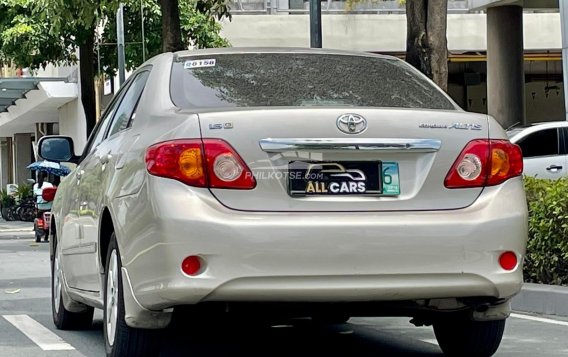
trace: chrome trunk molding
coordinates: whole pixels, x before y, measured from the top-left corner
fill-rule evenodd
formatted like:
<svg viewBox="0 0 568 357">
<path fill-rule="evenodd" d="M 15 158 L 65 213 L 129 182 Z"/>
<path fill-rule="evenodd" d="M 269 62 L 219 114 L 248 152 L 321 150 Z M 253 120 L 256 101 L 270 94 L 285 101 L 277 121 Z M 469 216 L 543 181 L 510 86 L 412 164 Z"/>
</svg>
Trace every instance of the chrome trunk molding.
<svg viewBox="0 0 568 357">
<path fill-rule="evenodd" d="M 405 152 L 409 151 L 416 152 L 437 152 L 441 147 L 441 140 L 433 139 L 392 138 L 267 138 L 259 140 L 259 145 L 263 151 L 268 152 L 305 151 L 349 151 L 353 150 L 372 151 L 390 151 Z"/>
</svg>

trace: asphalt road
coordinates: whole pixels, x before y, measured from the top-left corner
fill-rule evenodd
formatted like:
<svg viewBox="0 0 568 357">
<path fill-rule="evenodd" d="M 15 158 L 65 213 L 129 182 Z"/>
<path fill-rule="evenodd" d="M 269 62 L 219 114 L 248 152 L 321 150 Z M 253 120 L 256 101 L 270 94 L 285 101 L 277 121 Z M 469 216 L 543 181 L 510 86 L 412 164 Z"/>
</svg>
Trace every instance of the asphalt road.
<svg viewBox="0 0 568 357">
<path fill-rule="evenodd" d="M 298 320 L 271 326 L 257 323 L 227 319 L 218 319 L 211 321 L 184 320 L 163 334 L 161 356 L 295 356 L 442 356 L 430 327 L 417 328 L 408 323 L 408 318 L 353 318 L 348 324 L 331 326 L 319 326 L 308 320 Z M 0 232 L 0 357 L 41 356 L 104 356 L 104 343 L 102 333 L 102 314 L 98 310 L 91 329 L 84 331 L 59 331 L 54 328 L 51 318 L 48 244 L 35 244 L 30 233 Z M 514 314 L 508 321 L 504 339 L 496 356 L 568 356 L 568 319 L 543 316 L 538 317 Z"/>
</svg>

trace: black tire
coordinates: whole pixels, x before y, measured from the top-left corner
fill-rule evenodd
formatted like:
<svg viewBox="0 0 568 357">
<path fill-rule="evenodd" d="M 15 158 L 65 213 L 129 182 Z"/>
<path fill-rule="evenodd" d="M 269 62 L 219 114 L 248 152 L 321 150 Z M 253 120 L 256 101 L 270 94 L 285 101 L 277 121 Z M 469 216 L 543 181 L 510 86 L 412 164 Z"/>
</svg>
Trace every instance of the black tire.
<svg viewBox="0 0 568 357">
<path fill-rule="evenodd" d="M 487 321 L 473 321 L 466 317 L 457 318 L 439 321 L 433 324 L 435 335 L 440 347 L 446 356 L 456 356 L 487 357 L 491 356 L 497 351 L 503 336 L 505 325 L 505 320 Z"/>
<path fill-rule="evenodd" d="M 51 258 L 51 301 L 53 321 L 56 327 L 61 330 L 76 330 L 89 328 L 92 324 L 94 311 L 94 308 L 85 306 L 84 311 L 76 312 L 68 311 L 63 304 L 62 289 L 63 289 L 62 282 L 59 291 L 59 295 L 58 304 L 56 301 L 56 294 L 55 296 L 56 288 L 54 282 L 55 277 L 54 273 L 56 262 L 56 244 L 57 242 L 55 237 L 53 237 L 54 241 L 54 257 Z"/>
<path fill-rule="evenodd" d="M 318 324 L 325 325 L 343 324 L 347 323 L 350 318 L 351 317 L 346 314 L 338 313 L 330 313 L 328 314 L 315 315 L 311 317 L 313 322 Z"/>
<path fill-rule="evenodd" d="M 10 214 L 12 219 L 10 220 L 15 221 L 19 221 L 20 219 L 20 217 L 18 213 L 18 210 L 20 206 L 15 206 L 10 209 Z"/>
<path fill-rule="evenodd" d="M 121 271 L 121 261 L 114 233 L 113 233 L 110 241 L 106 258 L 104 288 L 104 304 L 103 331 L 105 342 L 105 348 L 107 357 L 154 357 L 159 355 L 159 330 L 153 330 L 133 328 L 128 326 L 125 321 L 125 314 L 122 278 L 120 273 L 117 274 L 118 283 L 117 314 L 117 319 L 114 334 L 114 340 L 112 344 L 109 341 L 109 336 L 107 324 L 107 307 L 108 301 L 107 297 L 108 291 L 109 268 L 113 251 L 116 253 L 118 273 Z"/>
<path fill-rule="evenodd" d="M 20 216 L 23 221 L 28 222 L 33 222 L 35 218 L 36 214 L 35 213 L 35 207 L 31 206 L 25 206 L 20 209 Z"/>
<path fill-rule="evenodd" d="M 8 207 L 6 211 L 6 220 L 9 221 L 15 221 L 14 211 L 14 207 Z"/>
<path fill-rule="evenodd" d="M 9 208 L 3 207 L 2 207 L 0 211 L 1 215 L 4 220 L 8 221 L 7 215 L 8 217 L 8 212 Z"/>
</svg>

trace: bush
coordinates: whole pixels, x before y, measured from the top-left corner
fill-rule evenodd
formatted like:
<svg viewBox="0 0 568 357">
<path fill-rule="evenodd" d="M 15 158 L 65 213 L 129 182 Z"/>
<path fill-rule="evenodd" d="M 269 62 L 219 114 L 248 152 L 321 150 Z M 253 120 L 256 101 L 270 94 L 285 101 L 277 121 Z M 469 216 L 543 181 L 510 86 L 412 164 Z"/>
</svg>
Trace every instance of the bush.
<svg viewBox="0 0 568 357">
<path fill-rule="evenodd" d="M 18 200 L 22 200 L 26 198 L 34 196 L 33 195 L 33 188 L 31 185 L 27 184 L 22 184 L 20 185 L 19 185 L 16 191 L 16 195 L 18 198 Z"/>
<path fill-rule="evenodd" d="M 525 177 L 524 181 L 527 196 L 529 213 L 529 236 L 524 268 L 524 277 L 526 282 L 561 285 L 568 285 L 568 179 L 550 180 Z"/>
<path fill-rule="evenodd" d="M 11 207 L 15 205 L 15 201 L 14 197 L 10 196 L 7 192 L 7 191 L 3 189 L 1 190 L 0 191 L 0 201 L 1 207 L 6 208 Z"/>
</svg>

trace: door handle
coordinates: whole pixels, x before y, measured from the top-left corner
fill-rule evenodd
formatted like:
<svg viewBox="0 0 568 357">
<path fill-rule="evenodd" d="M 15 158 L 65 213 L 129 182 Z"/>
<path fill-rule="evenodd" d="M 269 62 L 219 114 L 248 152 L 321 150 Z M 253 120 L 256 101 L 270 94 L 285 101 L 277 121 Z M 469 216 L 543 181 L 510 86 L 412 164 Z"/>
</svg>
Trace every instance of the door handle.
<svg viewBox="0 0 568 357">
<path fill-rule="evenodd" d="M 103 155 L 100 159 L 101 164 L 104 165 L 109 164 L 107 163 L 111 160 L 112 156 L 111 154 L 106 154 L 108 155 Z"/>
<path fill-rule="evenodd" d="M 77 171 L 75 176 L 77 180 L 80 180 L 81 179 L 83 174 L 84 174 L 84 171 L 83 170 L 79 170 Z"/>
<path fill-rule="evenodd" d="M 563 168 L 562 166 L 554 165 L 550 165 L 550 166 L 546 168 L 546 170 L 554 172 L 564 169 Z"/>
</svg>

